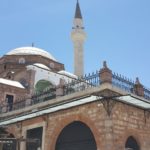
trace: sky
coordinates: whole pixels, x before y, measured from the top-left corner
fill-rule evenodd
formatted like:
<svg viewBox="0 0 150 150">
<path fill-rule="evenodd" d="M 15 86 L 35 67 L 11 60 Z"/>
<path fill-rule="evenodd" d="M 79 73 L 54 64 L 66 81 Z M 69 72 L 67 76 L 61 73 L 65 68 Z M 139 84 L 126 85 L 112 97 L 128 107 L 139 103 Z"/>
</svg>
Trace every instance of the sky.
<svg viewBox="0 0 150 150">
<path fill-rule="evenodd" d="M 150 88 L 150 0 L 79 0 L 84 23 L 85 31 L 87 34 L 87 39 L 84 45 L 84 53 L 85 73 L 90 73 L 102 69 L 102 63 L 105 59 L 109 67 L 112 71 L 121 74 L 130 79 L 135 80 L 136 76 L 140 78 L 141 83 Z M 65 65 L 65 69 L 70 72 L 73 72 L 73 44 L 70 37 L 75 11 L 76 0 L 0 0 L 0 56 L 4 55 L 11 50 L 19 47 L 30 46 L 34 43 L 35 47 L 41 48 L 52 54 L 57 60 Z"/>
</svg>

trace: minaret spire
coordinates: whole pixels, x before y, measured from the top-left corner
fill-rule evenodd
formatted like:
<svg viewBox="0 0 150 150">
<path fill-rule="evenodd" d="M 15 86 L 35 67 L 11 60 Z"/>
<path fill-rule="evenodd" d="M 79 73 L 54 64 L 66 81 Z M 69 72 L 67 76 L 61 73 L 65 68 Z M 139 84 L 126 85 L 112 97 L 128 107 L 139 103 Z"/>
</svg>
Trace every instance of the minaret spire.
<svg viewBox="0 0 150 150">
<path fill-rule="evenodd" d="M 75 14 L 75 18 L 79 18 L 82 19 L 82 16 L 79 3 L 78 0 L 77 1 Z"/>
<path fill-rule="evenodd" d="M 84 45 L 84 42 L 86 38 L 86 33 L 84 32 L 83 21 L 82 15 L 81 13 L 80 6 L 78 0 L 77 0 L 75 14 L 72 31 L 71 36 L 74 46 L 74 74 L 80 77 L 84 75 L 84 47 L 83 49 Z"/>
</svg>

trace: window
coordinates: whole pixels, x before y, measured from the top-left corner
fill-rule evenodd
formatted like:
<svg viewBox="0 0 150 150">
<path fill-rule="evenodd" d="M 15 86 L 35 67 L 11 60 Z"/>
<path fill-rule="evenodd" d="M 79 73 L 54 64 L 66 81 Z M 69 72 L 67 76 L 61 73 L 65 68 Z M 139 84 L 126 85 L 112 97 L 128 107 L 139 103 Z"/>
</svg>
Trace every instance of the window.
<svg viewBox="0 0 150 150">
<path fill-rule="evenodd" d="M 134 138 L 135 137 L 130 136 L 127 140 L 125 146 L 125 150 L 140 150 L 140 148 L 137 142 Z"/>
<path fill-rule="evenodd" d="M 28 88 L 28 86 L 29 86 L 27 81 L 25 80 L 27 79 L 22 78 L 21 77 L 20 82 L 24 87 Z"/>
<path fill-rule="evenodd" d="M 43 127 L 37 127 L 39 128 L 35 128 L 27 130 L 27 141 L 31 141 L 29 142 L 27 142 L 26 145 L 27 150 L 36 150 L 41 149 L 42 145 L 42 141 Z"/>
<path fill-rule="evenodd" d="M 12 79 L 13 79 L 15 72 L 13 71 L 11 71 L 7 73 L 6 78 L 11 80 Z"/>
<path fill-rule="evenodd" d="M 8 69 L 7 68 L 6 63 L 4 66 L 4 70 Z"/>
<path fill-rule="evenodd" d="M 53 62 L 52 61 L 49 65 L 51 69 L 52 67 L 52 70 L 55 66 Z"/>
<path fill-rule="evenodd" d="M 7 94 L 6 96 L 7 110 L 8 111 L 12 111 L 13 107 L 14 97 L 15 96 Z"/>
<path fill-rule="evenodd" d="M 25 64 L 25 59 L 24 58 L 20 58 L 19 60 L 19 64 Z"/>
</svg>

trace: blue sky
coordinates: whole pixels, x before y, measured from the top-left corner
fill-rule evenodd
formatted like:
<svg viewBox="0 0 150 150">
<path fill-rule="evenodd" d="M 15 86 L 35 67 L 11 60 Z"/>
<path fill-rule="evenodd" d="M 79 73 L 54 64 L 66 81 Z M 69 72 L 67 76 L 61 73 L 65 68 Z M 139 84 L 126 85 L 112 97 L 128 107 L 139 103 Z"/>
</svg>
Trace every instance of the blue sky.
<svg viewBox="0 0 150 150">
<path fill-rule="evenodd" d="M 134 80 L 138 76 L 141 82 L 148 87 L 150 87 L 150 0 L 80 0 L 80 6 L 84 20 L 85 30 L 87 34 L 87 39 L 85 43 L 85 72 L 88 73 L 101 69 L 103 60 L 107 61 L 109 67 L 114 71 L 124 75 Z M 35 46 L 49 51 L 56 59 L 65 64 L 65 69 L 73 73 L 73 45 L 70 36 L 75 9 L 76 0 L 0 0 L 0 56 L 15 48 L 25 46 L 30 46 L 33 41 Z"/>
</svg>

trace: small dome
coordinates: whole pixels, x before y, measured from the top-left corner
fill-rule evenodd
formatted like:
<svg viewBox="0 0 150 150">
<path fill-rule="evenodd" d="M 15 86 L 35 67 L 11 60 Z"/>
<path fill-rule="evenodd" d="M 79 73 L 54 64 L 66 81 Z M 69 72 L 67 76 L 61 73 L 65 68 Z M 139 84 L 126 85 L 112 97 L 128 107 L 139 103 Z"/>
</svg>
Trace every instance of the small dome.
<svg viewBox="0 0 150 150">
<path fill-rule="evenodd" d="M 77 79 L 78 77 L 75 75 L 71 73 L 64 70 L 62 70 L 58 72 L 59 74 L 67 76 L 73 78 Z"/>
<path fill-rule="evenodd" d="M 38 63 L 36 63 L 32 65 L 39 67 L 43 69 L 49 70 L 51 69 L 46 66 L 46 65 Z"/>
<path fill-rule="evenodd" d="M 12 50 L 5 55 L 41 55 L 42 56 L 53 60 L 56 61 L 56 60 L 51 54 L 44 50 L 39 48 L 33 47 L 20 47 L 22 48 L 17 48 Z"/>
</svg>

